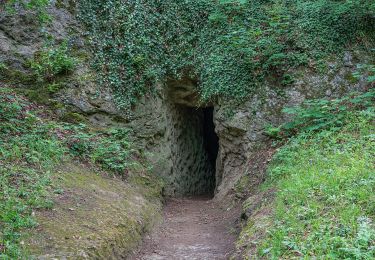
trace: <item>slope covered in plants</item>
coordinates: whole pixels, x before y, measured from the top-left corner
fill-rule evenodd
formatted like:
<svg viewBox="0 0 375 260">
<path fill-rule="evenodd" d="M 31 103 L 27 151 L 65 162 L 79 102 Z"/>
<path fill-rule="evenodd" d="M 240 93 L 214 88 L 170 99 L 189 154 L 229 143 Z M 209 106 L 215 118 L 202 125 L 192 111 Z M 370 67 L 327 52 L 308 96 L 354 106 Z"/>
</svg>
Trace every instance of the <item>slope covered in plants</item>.
<svg viewBox="0 0 375 260">
<path fill-rule="evenodd" d="M 306 102 L 304 106 L 293 110 L 296 114 L 295 119 L 279 128 L 278 134 L 283 136 L 293 130 L 296 135 L 277 151 L 269 167 L 267 180 L 263 188 L 275 190 L 275 200 L 266 201 L 253 213 L 240 237 L 239 245 L 250 248 L 245 255 L 268 259 L 312 258 L 325 259 L 373 259 L 375 255 L 374 200 L 375 189 L 374 160 L 375 151 L 374 138 L 374 89 L 364 94 L 354 94 L 338 100 L 318 100 Z M 267 209 L 273 213 L 262 214 Z"/>
<path fill-rule="evenodd" d="M 163 82 L 170 78 L 189 77 L 197 80 L 201 101 L 211 101 L 219 97 L 229 100 L 240 100 L 259 90 L 267 77 L 277 86 L 291 84 L 294 80 L 293 70 L 301 66 L 324 72 L 331 55 L 340 53 L 349 46 L 356 48 L 368 50 L 374 42 L 374 20 L 375 4 L 371 1 L 362 0 L 348 1 L 321 0 L 317 1 L 261 0 L 252 1 L 234 0 L 205 1 L 199 0 L 171 1 L 99 1 L 85 0 L 80 5 L 80 19 L 86 26 L 95 57 L 95 68 L 100 74 L 100 82 L 115 89 L 118 104 L 127 107 L 136 104 L 138 98 L 153 90 L 156 82 Z"/>
<path fill-rule="evenodd" d="M 111 191 L 106 185 L 119 186 L 123 191 L 122 200 L 113 200 L 114 205 L 128 203 L 136 196 L 146 196 L 150 192 L 149 198 L 155 200 L 160 194 L 160 187 L 158 182 L 149 183 L 151 176 L 148 171 L 148 167 L 142 156 L 129 140 L 127 130 L 121 129 L 96 129 L 88 125 L 64 123 L 54 120 L 54 114 L 44 107 L 31 102 L 21 95 L 15 93 L 13 89 L 5 88 L 0 88 L 0 214 L 0 258 L 9 259 L 19 259 L 28 257 L 23 249 L 25 242 L 25 233 L 28 229 L 45 225 L 47 221 L 38 222 L 37 214 L 45 209 L 47 213 L 62 207 L 53 203 L 61 196 L 72 193 L 69 187 L 75 187 L 77 199 L 91 180 L 91 184 L 97 183 L 99 189 Z M 133 188 L 103 179 L 100 175 L 109 177 L 115 175 L 137 186 L 144 187 L 143 192 L 138 192 Z M 79 165 L 75 167 L 75 174 L 71 177 L 59 169 L 61 165 L 66 163 Z M 95 217 L 105 218 L 107 213 L 100 213 L 103 208 L 96 200 L 96 213 L 91 220 L 87 220 L 86 225 L 96 220 Z M 117 217 L 131 218 L 132 214 L 124 210 L 116 213 Z M 53 223 L 53 218 L 49 216 L 53 230 L 58 230 L 58 223 L 63 223 L 61 219 Z M 86 196 L 93 197 L 96 189 L 85 191 Z M 80 186 L 75 186 L 80 178 L 87 178 Z M 80 217 L 65 220 L 70 221 L 72 226 Z M 83 201 L 81 208 L 88 212 L 92 206 L 86 208 Z M 145 204 L 157 213 L 157 208 L 153 208 L 143 201 L 140 205 Z M 60 178 L 64 176 L 65 182 L 61 183 Z M 137 224 L 132 223 L 132 229 L 136 228 Z M 123 237 L 129 231 L 123 230 Z M 128 241 L 129 245 L 134 245 L 133 241 Z M 83 166 L 87 170 L 80 170 Z M 69 180 L 74 183 L 68 185 Z M 77 177 L 76 181 L 70 180 Z M 84 171 L 85 175 L 79 172 Z M 67 214 L 72 217 L 75 215 Z"/>
</svg>

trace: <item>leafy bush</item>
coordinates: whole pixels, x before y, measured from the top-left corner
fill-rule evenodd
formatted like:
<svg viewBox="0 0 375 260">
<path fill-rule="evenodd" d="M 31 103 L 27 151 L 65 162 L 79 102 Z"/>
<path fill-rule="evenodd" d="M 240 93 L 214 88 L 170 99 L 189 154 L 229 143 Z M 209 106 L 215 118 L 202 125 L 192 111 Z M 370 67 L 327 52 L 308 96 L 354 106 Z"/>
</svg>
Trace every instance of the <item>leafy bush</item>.
<svg viewBox="0 0 375 260">
<path fill-rule="evenodd" d="M 375 5 L 372 1 L 360 0 L 349 1 L 321 0 L 313 1 L 301 0 L 224 0 L 146 1 L 142 0 L 132 1 L 109 0 L 105 1 L 84 0 L 80 2 L 80 18 L 87 27 L 95 58 L 94 66 L 100 74 L 101 83 L 114 88 L 118 104 L 128 108 L 137 102 L 137 98 L 152 90 L 156 82 L 164 82 L 169 78 L 191 77 L 198 80 L 202 102 L 213 100 L 217 97 L 240 100 L 259 90 L 266 76 L 274 78 L 276 83 L 289 84 L 293 82 L 293 76 L 289 72 L 298 67 L 316 63 L 333 53 L 339 53 L 348 46 L 356 44 L 361 46 L 363 40 L 370 46 L 374 41 L 374 23 Z"/>
<path fill-rule="evenodd" d="M 47 47 L 36 53 L 33 60 L 30 61 L 30 66 L 39 82 L 44 82 L 42 81 L 52 82 L 56 76 L 69 73 L 73 71 L 76 65 L 76 60 L 69 55 L 69 50 L 67 42 L 62 42 L 59 46 L 55 47 Z"/>
</svg>

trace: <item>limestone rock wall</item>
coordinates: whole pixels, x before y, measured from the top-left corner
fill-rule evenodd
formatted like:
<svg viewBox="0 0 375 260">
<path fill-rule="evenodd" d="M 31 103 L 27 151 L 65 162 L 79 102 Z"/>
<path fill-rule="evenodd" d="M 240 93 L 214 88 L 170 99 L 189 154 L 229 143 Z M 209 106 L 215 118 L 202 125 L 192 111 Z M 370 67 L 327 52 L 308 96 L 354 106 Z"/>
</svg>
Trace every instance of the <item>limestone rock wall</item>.
<svg viewBox="0 0 375 260">
<path fill-rule="evenodd" d="M 2 10 L 0 13 L 0 61 L 18 70 L 23 71 L 27 69 L 25 66 L 25 62 L 32 57 L 39 48 L 42 47 L 45 41 L 45 34 L 50 34 L 58 42 L 69 39 L 69 34 L 71 34 L 71 28 L 78 28 L 78 25 L 72 14 L 65 8 L 50 7 L 47 11 L 51 17 L 51 22 L 42 30 L 36 18 L 35 13 L 21 9 L 16 9 L 17 15 L 12 14 L 8 14 Z"/>
<path fill-rule="evenodd" d="M 261 150 L 270 145 L 270 141 L 268 137 L 264 135 L 264 127 L 269 124 L 278 125 L 289 120 L 288 116 L 282 113 L 283 108 L 290 107 L 300 104 L 306 99 L 321 98 L 337 98 L 353 91 L 361 91 L 365 89 L 368 84 L 364 78 L 360 79 L 354 79 L 352 73 L 356 71 L 358 63 L 366 63 L 369 56 L 365 53 L 355 52 L 347 52 L 341 57 L 337 57 L 334 62 L 329 63 L 326 73 L 318 73 L 308 68 L 294 73 L 298 76 L 294 84 L 284 87 L 280 87 L 276 82 L 266 81 L 263 87 L 251 98 L 242 104 L 234 108 L 220 101 L 216 107 L 215 120 L 216 130 L 220 140 L 220 144 L 219 157 L 217 163 L 217 182 L 216 197 L 219 201 L 229 194 L 234 192 L 233 186 L 239 181 L 242 176 L 247 175 L 252 179 L 251 185 L 255 187 L 264 180 L 264 171 L 253 169 L 253 165 L 251 158 Z"/>
</svg>

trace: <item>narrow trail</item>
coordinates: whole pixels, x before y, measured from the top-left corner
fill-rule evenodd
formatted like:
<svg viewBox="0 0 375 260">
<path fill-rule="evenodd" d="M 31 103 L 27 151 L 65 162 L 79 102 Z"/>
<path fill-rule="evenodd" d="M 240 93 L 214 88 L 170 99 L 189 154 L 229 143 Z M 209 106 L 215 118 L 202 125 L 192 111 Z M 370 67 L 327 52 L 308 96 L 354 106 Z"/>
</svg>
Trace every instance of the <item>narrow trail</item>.
<svg viewBox="0 0 375 260">
<path fill-rule="evenodd" d="M 236 237 L 235 224 L 236 219 L 239 215 L 237 210 L 226 211 L 219 208 L 212 200 L 205 198 L 187 198 L 183 199 L 172 199 L 166 205 L 164 212 L 164 222 L 152 233 L 145 238 L 143 244 L 136 255 L 132 256 L 130 260 L 143 260 L 166 259 L 170 260 L 177 259 L 201 260 L 208 259 L 228 259 L 233 251 Z"/>
</svg>

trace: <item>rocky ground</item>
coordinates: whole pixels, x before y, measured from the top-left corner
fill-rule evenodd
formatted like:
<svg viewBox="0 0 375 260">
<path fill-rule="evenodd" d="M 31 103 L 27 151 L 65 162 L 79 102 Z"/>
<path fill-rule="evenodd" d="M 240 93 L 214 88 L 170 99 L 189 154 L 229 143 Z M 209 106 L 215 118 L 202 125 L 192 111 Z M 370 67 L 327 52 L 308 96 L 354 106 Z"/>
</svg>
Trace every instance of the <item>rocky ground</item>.
<svg viewBox="0 0 375 260">
<path fill-rule="evenodd" d="M 166 205 L 164 213 L 164 223 L 153 232 L 146 237 L 142 246 L 130 259 L 134 260 L 161 259 L 197 259 L 201 260 L 206 259 L 228 259 L 233 252 L 236 238 L 236 223 L 239 213 L 237 208 L 228 209 L 224 209 L 208 198 L 200 197 L 197 198 L 171 199 Z"/>
</svg>

